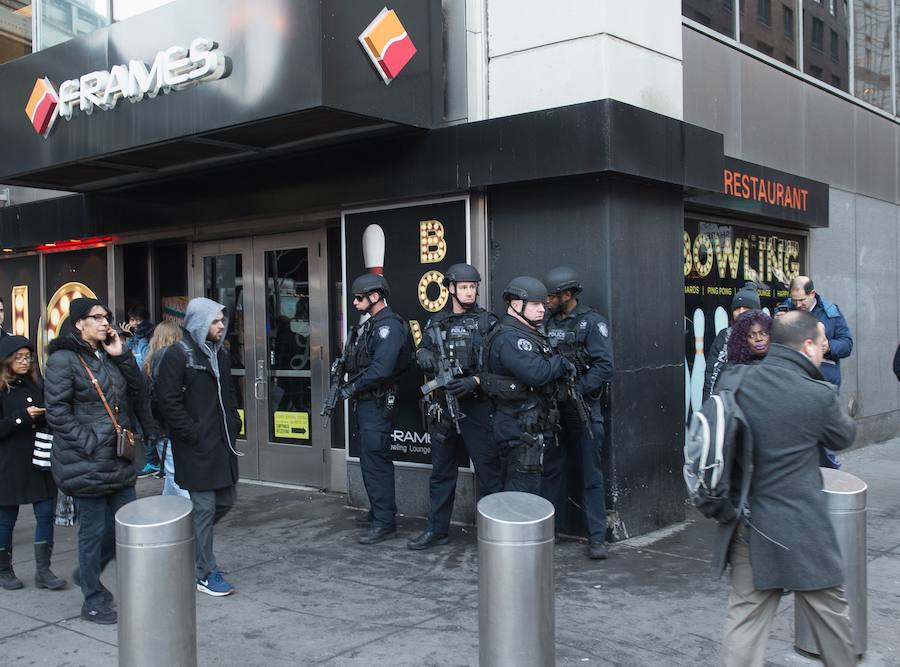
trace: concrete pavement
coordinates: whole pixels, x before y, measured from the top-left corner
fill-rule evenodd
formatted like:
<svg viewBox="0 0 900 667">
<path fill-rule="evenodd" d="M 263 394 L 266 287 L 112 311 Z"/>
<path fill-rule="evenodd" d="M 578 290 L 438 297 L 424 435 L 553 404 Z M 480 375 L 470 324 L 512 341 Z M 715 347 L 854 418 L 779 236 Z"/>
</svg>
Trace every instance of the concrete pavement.
<svg viewBox="0 0 900 667">
<path fill-rule="evenodd" d="M 198 649 L 201 665 L 476 665 L 478 653 L 477 612 L 477 553 L 474 529 L 469 526 L 453 526 L 451 544 L 422 552 L 408 551 L 404 542 L 424 528 L 424 520 L 400 517 L 400 537 L 370 548 L 356 544 L 355 511 L 347 509 L 342 495 L 241 483 L 238 505 L 215 531 L 218 562 L 239 592 L 225 599 L 197 595 Z M 587 561 L 582 543 L 566 541 L 556 547 L 556 612 L 558 665 L 717 665 L 728 578 L 717 580 L 709 574 L 709 546 L 714 526 L 696 514 L 687 522 L 613 545 L 608 562 Z M 0 665 L 116 665 L 116 626 L 96 626 L 80 619 L 81 592 L 73 586 L 62 592 L 37 591 L 33 586 L 32 519 L 30 508 L 23 507 L 15 535 L 14 559 L 17 573 L 26 583 L 24 591 L 0 591 Z M 845 469 L 868 481 L 869 648 L 863 665 L 900 665 L 897 620 L 900 616 L 900 438 L 845 454 Z M 817 664 L 792 652 L 793 599 L 788 595 L 783 601 L 768 647 L 769 665 Z M 54 570 L 68 578 L 76 561 L 74 529 L 58 529 Z M 139 480 L 138 495 L 158 493 L 162 484 L 157 480 Z M 102 577 L 108 587 L 116 591 L 114 564 Z"/>
</svg>

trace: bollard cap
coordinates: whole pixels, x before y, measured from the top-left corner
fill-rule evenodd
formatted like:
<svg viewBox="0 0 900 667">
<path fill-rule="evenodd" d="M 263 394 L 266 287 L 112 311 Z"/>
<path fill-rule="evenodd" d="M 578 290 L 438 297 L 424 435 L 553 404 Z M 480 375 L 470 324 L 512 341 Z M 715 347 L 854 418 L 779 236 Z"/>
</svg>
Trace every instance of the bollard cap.
<svg viewBox="0 0 900 667">
<path fill-rule="evenodd" d="M 552 504 L 544 498 L 533 494 L 518 492 L 502 492 L 489 495 L 481 499 L 477 504 L 478 522 L 478 539 L 495 542 L 520 543 L 550 540 L 554 538 L 554 509 Z"/>
<path fill-rule="evenodd" d="M 836 511 L 849 511 L 862 510 L 866 508 L 867 484 L 859 478 L 849 473 L 828 468 L 820 468 L 823 481 L 823 489 L 826 494 L 828 510 Z"/>
<path fill-rule="evenodd" d="M 194 530 L 191 501 L 180 496 L 153 496 L 139 499 L 122 507 L 115 515 L 116 529 L 116 543 L 124 545 L 159 545 L 179 542 L 192 539 Z"/>
</svg>

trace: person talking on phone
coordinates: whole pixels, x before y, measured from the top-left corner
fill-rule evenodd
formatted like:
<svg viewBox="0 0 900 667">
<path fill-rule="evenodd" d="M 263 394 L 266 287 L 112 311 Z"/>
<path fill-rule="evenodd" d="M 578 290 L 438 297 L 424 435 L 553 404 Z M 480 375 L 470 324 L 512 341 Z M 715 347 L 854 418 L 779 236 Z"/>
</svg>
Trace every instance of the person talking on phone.
<svg viewBox="0 0 900 667">
<path fill-rule="evenodd" d="M 137 421 L 133 415 L 135 409 L 141 415 L 145 433 L 155 433 L 157 428 L 143 409 L 149 410 L 145 382 L 132 354 L 123 343 L 123 338 L 111 327 L 112 313 L 101 301 L 91 298 L 78 298 L 71 302 L 67 327 L 71 331 L 50 342 L 45 370 L 45 393 L 46 419 L 54 434 L 50 467 L 57 486 L 74 499 L 78 514 L 78 569 L 73 577 L 80 585 L 84 599 L 81 611 L 82 619 L 100 624 L 117 623 L 117 612 L 112 608 L 113 594 L 101 584 L 100 573 L 115 555 L 114 515 L 121 507 L 135 499 L 136 463 L 119 455 L 117 443 L 119 429 L 137 430 Z"/>
</svg>

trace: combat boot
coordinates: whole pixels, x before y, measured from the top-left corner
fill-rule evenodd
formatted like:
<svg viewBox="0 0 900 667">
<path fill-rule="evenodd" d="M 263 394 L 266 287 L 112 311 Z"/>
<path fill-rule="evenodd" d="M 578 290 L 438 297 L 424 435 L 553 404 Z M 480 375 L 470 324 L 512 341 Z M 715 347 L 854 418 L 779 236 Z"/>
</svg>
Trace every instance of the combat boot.
<svg viewBox="0 0 900 667">
<path fill-rule="evenodd" d="M 23 582 L 17 578 L 13 569 L 11 559 L 12 552 L 11 549 L 0 549 L 0 586 L 8 590 L 15 590 L 23 588 Z"/>
<path fill-rule="evenodd" d="M 66 587 L 67 582 L 54 574 L 50 569 L 50 563 L 52 551 L 52 544 L 45 542 L 38 542 L 34 544 L 35 559 L 36 563 L 35 584 L 37 588 L 46 588 L 50 590 L 59 590 Z"/>
</svg>

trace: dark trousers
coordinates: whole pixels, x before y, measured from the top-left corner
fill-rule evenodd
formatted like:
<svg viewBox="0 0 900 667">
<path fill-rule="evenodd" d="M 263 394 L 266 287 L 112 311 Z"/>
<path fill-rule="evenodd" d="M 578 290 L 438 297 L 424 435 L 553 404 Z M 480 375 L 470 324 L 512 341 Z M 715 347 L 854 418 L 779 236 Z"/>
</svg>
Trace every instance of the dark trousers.
<svg viewBox="0 0 900 667">
<path fill-rule="evenodd" d="M 196 547 L 195 559 L 196 563 L 196 575 L 198 580 L 206 580 L 210 574 L 217 566 L 213 550 L 213 526 L 221 520 L 232 508 L 236 499 L 236 489 L 234 485 L 210 491 L 190 491 L 190 497 L 193 507 Z"/>
<path fill-rule="evenodd" d="M 500 450 L 503 482 L 502 491 L 516 491 L 540 495 L 541 479 L 541 474 L 539 470 L 527 471 L 523 468 L 522 460 L 526 452 L 526 445 L 520 441 L 509 441 L 501 445 Z"/>
<path fill-rule="evenodd" d="M 605 541 L 607 529 L 604 480 L 602 469 L 602 451 L 604 436 L 604 427 L 599 404 L 590 404 L 593 420 L 593 435 L 585 427 L 578 416 L 577 411 L 570 402 L 561 404 L 561 431 L 558 437 L 558 446 L 548 448 L 545 452 L 540 494 L 554 505 L 558 526 L 566 525 L 566 519 L 569 506 L 567 499 L 570 495 L 567 488 L 568 460 L 573 456 L 577 457 L 583 496 L 583 504 L 588 535 L 591 543 L 601 543 Z"/>
<path fill-rule="evenodd" d="M 355 401 L 361 443 L 360 458 L 362 476 L 370 504 L 374 526 L 382 528 L 396 528 L 396 512 L 394 466 L 390 454 L 389 436 L 392 426 L 391 414 L 383 406 L 381 401 L 377 399 Z"/>
<path fill-rule="evenodd" d="M 491 405 L 488 401 L 468 400 L 460 402 L 460 409 L 466 416 L 460 421 L 461 435 L 457 434 L 451 421 L 446 420 L 431 429 L 431 445 L 432 467 L 430 478 L 430 509 L 428 521 L 428 530 L 440 534 L 448 533 L 454 503 L 458 474 L 458 455 L 461 447 L 465 447 L 473 463 L 478 486 L 478 498 L 500 491 L 502 487 L 500 452 L 492 433 Z"/>
<path fill-rule="evenodd" d="M 80 574 L 80 583 L 85 603 L 89 606 L 96 606 L 103 602 L 103 590 L 100 585 L 100 574 L 115 556 L 115 539 L 114 516 L 120 508 L 136 499 L 135 486 L 129 486 L 110 494 L 94 498 L 76 497 L 75 501 L 78 514 L 78 554 Z"/>
<path fill-rule="evenodd" d="M 57 498 L 55 493 L 52 498 L 32 503 L 36 522 L 34 543 L 44 542 L 52 544 L 54 537 L 54 518 Z M 0 549 L 12 549 L 12 536 L 19 512 L 19 504 L 9 506 L 0 506 Z"/>
</svg>

